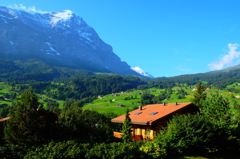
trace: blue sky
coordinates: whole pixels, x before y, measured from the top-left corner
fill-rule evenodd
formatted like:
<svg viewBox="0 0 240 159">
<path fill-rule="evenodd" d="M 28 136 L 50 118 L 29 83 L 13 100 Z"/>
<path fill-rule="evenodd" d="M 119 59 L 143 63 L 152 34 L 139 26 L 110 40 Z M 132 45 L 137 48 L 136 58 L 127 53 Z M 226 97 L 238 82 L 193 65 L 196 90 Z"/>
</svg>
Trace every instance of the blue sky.
<svg viewBox="0 0 240 159">
<path fill-rule="evenodd" d="M 0 5 L 25 8 L 46 11 L 54 11 L 71 10 L 83 18 L 90 26 L 94 28 L 102 40 L 111 45 L 115 54 L 117 54 L 122 60 L 127 62 L 132 67 L 139 67 L 156 77 L 166 76 L 167 77 L 185 74 L 202 73 L 214 70 L 221 69 L 236 65 L 240 63 L 240 0 L 152 0 L 20 0 L 0 0 Z"/>
</svg>

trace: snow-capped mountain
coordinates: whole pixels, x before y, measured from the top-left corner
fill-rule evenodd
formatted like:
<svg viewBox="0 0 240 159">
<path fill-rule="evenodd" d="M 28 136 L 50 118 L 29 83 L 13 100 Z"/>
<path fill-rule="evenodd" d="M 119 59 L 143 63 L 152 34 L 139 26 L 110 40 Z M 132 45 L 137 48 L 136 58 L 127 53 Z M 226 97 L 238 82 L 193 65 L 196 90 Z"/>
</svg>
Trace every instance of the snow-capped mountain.
<svg viewBox="0 0 240 159">
<path fill-rule="evenodd" d="M 135 67 L 131 69 L 143 76 L 150 78 L 154 78 L 152 75 L 144 71 L 140 68 L 139 67 Z"/>
<path fill-rule="evenodd" d="M 112 47 L 101 40 L 95 30 L 91 27 L 79 16 L 69 10 L 57 12 L 32 13 L 0 6 L 0 52 L 15 60 L 19 58 L 23 59 L 30 58 L 37 58 L 49 64 L 79 69 L 84 69 L 92 71 L 105 72 L 111 72 L 120 74 L 137 75 L 126 62 L 122 62 L 120 58 L 112 51 Z"/>
</svg>

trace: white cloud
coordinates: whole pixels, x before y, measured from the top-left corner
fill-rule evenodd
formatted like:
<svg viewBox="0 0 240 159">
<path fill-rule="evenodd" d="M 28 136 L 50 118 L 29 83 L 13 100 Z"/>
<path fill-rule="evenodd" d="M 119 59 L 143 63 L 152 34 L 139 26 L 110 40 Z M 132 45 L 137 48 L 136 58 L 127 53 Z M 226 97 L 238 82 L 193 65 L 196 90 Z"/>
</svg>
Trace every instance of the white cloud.
<svg viewBox="0 0 240 159">
<path fill-rule="evenodd" d="M 224 55 L 219 61 L 215 61 L 209 64 L 208 63 L 209 68 L 215 70 L 219 70 L 223 68 L 225 67 L 223 66 L 231 66 L 236 65 L 236 64 L 235 60 L 236 61 L 240 59 L 240 51 L 237 51 L 237 49 L 240 45 L 240 44 L 233 44 L 229 43 L 228 46 L 229 50 L 228 54 Z"/>
<path fill-rule="evenodd" d="M 23 10 L 28 12 L 41 13 L 48 13 L 40 10 L 37 10 L 35 6 L 33 6 L 27 7 L 21 4 L 16 4 L 8 6 L 10 8 L 19 10 Z"/>
</svg>

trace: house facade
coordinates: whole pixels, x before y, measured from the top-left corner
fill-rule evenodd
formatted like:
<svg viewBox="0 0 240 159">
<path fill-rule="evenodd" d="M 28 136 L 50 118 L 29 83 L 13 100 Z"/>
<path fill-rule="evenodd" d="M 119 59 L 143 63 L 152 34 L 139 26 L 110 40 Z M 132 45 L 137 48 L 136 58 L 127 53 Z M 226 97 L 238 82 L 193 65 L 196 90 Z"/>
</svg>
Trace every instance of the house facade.
<svg viewBox="0 0 240 159">
<path fill-rule="evenodd" d="M 129 117 L 131 118 L 132 130 L 133 139 L 136 141 L 145 139 L 149 139 L 152 140 L 157 133 L 162 129 L 167 126 L 167 122 L 175 115 L 179 115 L 197 112 L 199 110 L 197 106 L 192 103 L 171 103 L 167 104 L 165 103 L 163 104 L 153 104 L 144 106 L 130 112 L 129 113 Z M 120 116 L 113 119 L 112 118 L 112 122 L 119 123 L 123 123 L 125 118 L 125 114 Z M 114 136 L 116 137 L 120 137 L 121 136 L 121 132 L 114 132 Z"/>
</svg>

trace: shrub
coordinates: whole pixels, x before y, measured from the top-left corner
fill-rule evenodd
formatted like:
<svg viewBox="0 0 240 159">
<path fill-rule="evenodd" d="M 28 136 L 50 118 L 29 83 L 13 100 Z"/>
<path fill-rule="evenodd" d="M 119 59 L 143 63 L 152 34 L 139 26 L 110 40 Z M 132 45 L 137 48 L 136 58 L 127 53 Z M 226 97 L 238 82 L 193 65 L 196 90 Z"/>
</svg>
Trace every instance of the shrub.
<svg viewBox="0 0 240 159">
<path fill-rule="evenodd" d="M 164 157 L 166 154 L 165 152 L 161 150 L 159 145 L 158 143 L 154 141 L 149 141 L 151 142 L 146 142 L 145 144 L 140 147 L 140 151 L 141 151 L 145 153 L 154 158 Z"/>
<path fill-rule="evenodd" d="M 24 159 L 43 159 L 47 158 L 52 159 L 56 159 L 75 158 L 85 158 L 85 155 L 87 151 L 91 148 L 91 145 L 89 144 L 79 144 L 73 141 L 67 141 L 65 142 L 57 142 L 59 143 L 52 142 L 48 144 L 44 145 L 28 151 L 28 152 L 24 157 Z"/>
<path fill-rule="evenodd" d="M 219 137 L 216 135 L 218 130 L 208 119 L 198 114 L 194 115 L 189 114 L 187 115 L 175 116 L 169 123 L 167 128 L 161 131 L 159 135 L 156 138 L 156 139 L 160 146 L 161 150 L 166 151 L 167 154 L 195 154 L 204 153 L 210 151 L 214 151 L 216 148 L 216 144 Z"/>
<path fill-rule="evenodd" d="M 88 159 L 93 159 L 91 158 L 98 159 L 132 159 L 147 158 L 151 158 L 151 156 L 149 156 L 139 149 L 140 147 L 135 142 L 125 143 L 117 142 L 119 143 L 114 143 L 106 144 L 104 143 L 95 145 L 90 151 L 88 151 L 85 157 Z"/>
</svg>

